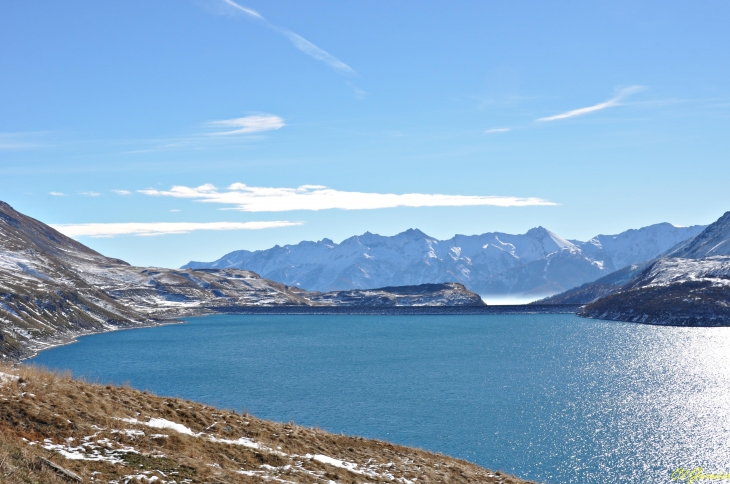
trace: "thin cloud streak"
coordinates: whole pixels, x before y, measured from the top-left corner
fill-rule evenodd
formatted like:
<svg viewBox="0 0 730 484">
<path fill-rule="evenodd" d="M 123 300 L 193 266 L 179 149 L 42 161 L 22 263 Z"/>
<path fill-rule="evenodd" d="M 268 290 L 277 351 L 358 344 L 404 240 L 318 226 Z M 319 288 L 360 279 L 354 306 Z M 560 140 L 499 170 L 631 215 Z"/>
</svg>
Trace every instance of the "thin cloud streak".
<svg viewBox="0 0 730 484">
<path fill-rule="evenodd" d="M 577 109 L 551 116 L 538 119 L 535 122 L 547 122 L 571 118 L 587 114 L 601 110 L 619 105 L 622 100 L 630 95 L 645 89 L 643 86 L 631 86 L 620 91 L 617 96 L 604 102 L 591 106 Z"/>
<path fill-rule="evenodd" d="M 210 127 L 237 128 L 231 130 L 212 133 L 209 135 L 216 136 L 222 136 L 263 132 L 273 130 L 277 130 L 287 125 L 282 118 L 275 115 L 263 114 L 225 120 L 215 121 L 206 124 Z"/>
<path fill-rule="evenodd" d="M 48 193 L 53 196 L 67 196 L 66 194 L 61 192 L 52 191 Z"/>
<path fill-rule="evenodd" d="M 226 4 L 262 22 L 269 28 L 285 36 L 298 50 L 315 59 L 328 65 L 336 70 L 346 74 L 354 74 L 355 72 L 352 68 L 337 58 L 296 33 L 284 28 L 273 24 L 267 20 L 255 10 L 242 6 L 230 0 L 221 0 Z"/>
<path fill-rule="evenodd" d="M 258 19 L 265 20 L 259 13 L 252 9 L 247 8 L 240 5 L 230 0 L 223 0 L 225 3 L 253 17 Z"/>
<path fill-rule="evenodd" d="M 111 192 L 116 193 L 114 194 L 126 196 L 127 195 L 131 195 L 131 191 L 127 190 L 116 189 L 112 189 Z"/>
<path fill-rule="evenodd" d="M 494 129 L 489 129 L 485 131 L 485 134 L 502 133 L 508 132 L 511 131 L 511 128 L 492 128 Z"/>
<path fill-rule="evenodd" d="M 36 139 L 46 133 L 44 132 L 0 132 L 0 150 L 17 150 L 32 149 L 44 146 L 36 142 L 30 142 L 29 139 Z"/>
<path fill-rule="evenodd" d="M 531 197 L 527 198 L 498 196 L 474 196 L 412 193 L 408 194 L 390 194 L 340 191 L 318 185 L 304 185 L 297 188 L 251 187 L 241 183 L 234 183 L 224 191 L 220 191 L 213 185 L 207 184 L 197 187 L 175 186 L 168 191 L 162 191 L 154 189 L 138 190 L 145 195 L 192 199 L 199 202 L 231 205 L 233 210 L 248 212 L 278 212 L 302 210 L 314 211 L 334 209 L 349 210 L 369 210 L 402 207 L 449 207 L 482 206 L 516 207 L 529 206 L 551 206 L 557 204 L 542 199 Z"/>
<path fill-rule="evenodd" d="M 356 72 L 349 66 L 335 57 L 299 35 L 293 32 L 283 29 L 276 28 L 288 38 L 296 48 L 313 58 L 327 64 L 337 70 L 347 74 L 353 74 Z"/>
<path fill-rule="evenodd" d="M 149 223 L 97 223 L 52 225 L 53 228 L 70 237 L 88 236 L 94 238 L 108 238 L 127 235 L 140 236 L 152 236 L 189 233 L 195 231 L 256 230 L 303 225 L 303 222 L 277 221 L 255 221 L 253 222 L 213 222 L 199 223 L 177 222 Z"/>
</svg>

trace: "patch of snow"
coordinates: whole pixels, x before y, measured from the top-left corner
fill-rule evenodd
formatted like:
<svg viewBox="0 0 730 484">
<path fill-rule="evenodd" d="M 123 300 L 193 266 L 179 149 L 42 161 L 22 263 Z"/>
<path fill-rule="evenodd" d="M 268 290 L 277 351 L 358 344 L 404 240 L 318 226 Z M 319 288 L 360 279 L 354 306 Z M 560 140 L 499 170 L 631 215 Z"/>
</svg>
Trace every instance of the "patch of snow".
<svg viewBox="0 0 730 484">
<path fill-rule="evenodd" d="M 263 447 L 259 444 L 251 439 L 244 437 L 234 440 L 225 439 L 221 439 L 210 436 L 208 438 L 211 442 L 220 443 L 224 443 L 234 445 L 238 445 L 255 449 L 259 449 Z"/>
<path fill-rule="evenodd" d="M 11 382 L 16 381 L 20 378 L 19 377 L 15 375 L 2 372 L 0 372 L 0 386 Z"/>
</svg>

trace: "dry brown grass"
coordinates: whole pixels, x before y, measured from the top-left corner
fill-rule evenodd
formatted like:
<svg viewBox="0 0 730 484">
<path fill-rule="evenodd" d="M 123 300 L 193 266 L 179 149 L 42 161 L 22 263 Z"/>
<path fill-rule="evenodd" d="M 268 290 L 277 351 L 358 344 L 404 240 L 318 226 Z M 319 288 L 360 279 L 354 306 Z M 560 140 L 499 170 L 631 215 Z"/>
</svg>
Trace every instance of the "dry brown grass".
<svg viewBox="0 0 730 484">
<path fill-rule="evenodd" d="M 45 458 L 77 474 L 86 482 L 178 482 L 211 483 L 308 482 L 363 483 L 367 482 L 468 483 L 526 483 L 512 476 L 493 472 L 461 460 L 380 441 L 332 434 L 316 429 L 261 420 L 251 416 L 179 399 L 160 397 L 126 387 L 97 385 L 28 366 L 0 366 L 0 371 L 19 377 L 0 384 L 0 483 L 48 483 L 67 482 L 39 460 Z M 125 418 L 145 422 L 155 418 L 182 424 L 197 435 L 189 435 L 165 428 L 154 428 L 121 420 Z M 94 455 L 91 445 L 96 447 L 97 455 L 116 456 L 117 463 L 66 458 L 56 450 L 43 448 L 54 445 L 68 449 L 75 446 L 77 455 L 88 459 Z M 328 463 L 326 458 L 311 458 L 315 454 L 357 465 L 353 471 Z M 216 439 L 235 441 L 243 437 L 258 444 L 258 448 L 212 441 Z"/>
</svg>

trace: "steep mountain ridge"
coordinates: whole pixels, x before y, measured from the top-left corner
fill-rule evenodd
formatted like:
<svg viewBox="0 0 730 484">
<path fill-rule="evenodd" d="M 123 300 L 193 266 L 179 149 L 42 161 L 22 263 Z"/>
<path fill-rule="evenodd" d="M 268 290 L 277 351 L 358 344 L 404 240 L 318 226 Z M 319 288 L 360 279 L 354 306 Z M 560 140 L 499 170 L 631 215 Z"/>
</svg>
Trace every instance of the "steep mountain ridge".
<svg viewBox="0 0 730 484">
<path fill-rule="evenodd" d="M 339 295 L 309 292 L 265 279 L 253 272 L 235 269 L 191 270 L 134 267 L 121 260 L 106 257 L 67 237 L 48 226 L 16 211 L 8 205 L 0 202 L 0 357 L 15 359 L 23 357 L 49 346 L 66 343 L 83 334 L 159 324 L 184 315 L 206 314 L 223 310 L 230 312 L 238 308 L 254 306 L 335 306 L 358 305 L 396 306 L 409 305 L 485 305 L 479 297 L 457 284 L 446 284 L 436 287 L 409 288 L 401 295 L 396 288 L 376 289 Z"/>
<path fill-rule="evenodd" d="M 537 227 L 518 235 L 495 232 L 478 235 L 457 235 L 447 240 L 438 240 L 417 229 L 411 229 L 393 236 L 382 236 L 368 232 L 345 239 L 339 245 L 328 238 L 316 242 L 308 241 L 256 251 L 241 250 L 232 252 L 213 262 L 190 262 L 182 268 L 236 268 L 254 271 L 266 278 L 309 290 L 324 291 L 358 289 L 455 281 L 482 295 L 520 295 L 539 297 L 554 294 L 599 278 L 623 266 L 642 262 L 655 257 L 678 243 L 698 234 L 704 227 L 676 227 L 666 222 L 614 235 L 599 235 L 586 242 L 565 239 L 542 227 Z"/>
<path fill-rule="evenodd" d="M 730 236 L 730 212 L 727 212 L 693 239 L 672 251 L 669 255 L 650 264 L 617 290 L 588 304 L 578 314 L 586 317 L 657 324 L 692 326 L 730 326 Z"/>
<path fill-rule="evenodd" d="M 689 259 L 697 259 L 707 257 L 725 255 L 730 255 L 730 211 L 727 212 L 715 222 L 707 227 L 703 232 L 693 239 L 685 246 L 675 251 L 671 256 Z"/>
</svg>

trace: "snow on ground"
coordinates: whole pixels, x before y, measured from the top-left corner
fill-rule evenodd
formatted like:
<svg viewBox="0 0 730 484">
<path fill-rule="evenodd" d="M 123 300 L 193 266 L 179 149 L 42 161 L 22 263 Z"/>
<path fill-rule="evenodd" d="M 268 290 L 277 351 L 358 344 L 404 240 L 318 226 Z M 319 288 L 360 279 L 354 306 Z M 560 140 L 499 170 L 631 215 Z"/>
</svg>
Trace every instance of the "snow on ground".
<svg viewBox="0 0 730 484">
<path fill-rule="evenodd" d="M 388 470 L 395 465 L 391 462 L 384 464 L 371 463 L 371 461 L 362 465 L 321 454 L 307 454 L 303 456 L 295 454 L 288 454 L 265 446 L 247 437 L 241 437 L 235 440 L 221 439 L 203 432 L 196 433 L 186 426 L 163 418 L 151 418 L 146 422 L 133 418 L 121 418 L 120 420 L 130 424 L 143 425 L 153 428 L 167 429 L 198 438 L 205 438 L 211 442 L 245 446 L 249 448 L 262 450 L 298 461 L 296 465 L 289 465 L 278 467 L 274 467 L 265 464 L 260 466 L 260 470 L 242 470 L 238 473 L 251 476 L 258 476 L 268 480 L 283 482 L 289 482 L 271 476 L 271 471 L 281 472 L 292 470 L 322 477 L 317 473 L 301 466 L 306 461 L 316 461 L 320 463 L 347 470 L 354 473 L 378 479 L 405 484 L 412 484 L 413 481 L 403 478 L 397 478 Z M 132 432 L 132 435 L 138 435 L 132 431 L 127 430 L 118 432 Z"/>
<path fill-rule="evenodd" d="M 671 258 L 663 259 L 654 264 L 649 273 L 643 279 L 650 282 L 646 286 L 662 286 L 676 283 L 692 281 L 709 280 L 715 285 L 726 285 L 730 286 L 730 257 L 726 256 L 716 256 L 703 259 L 693 259 Z"/>
<path fill-rule="evenodd" d="M 30 442 L 30 445 L 39 445 L 45 449 L 55 451 L 67 459 L 74 460 L 81 460 L 102 461 L 114 464 L 123 462 L 123 455 L 131 453 L 140 453 L 132 447 L 127 447 L 121 446 L 115 449 L 114 443 L 108 439 L 91 440 L 96 436 L 87 436 L 77 445 L 73 445 L 74 438 L 65 439 L 64 443 L 56 444 L 49 438 L 45 439 L 42 443 Z"/>
<path fill-rule="evenodd" d="M 8 383 L 18 380 L 18 376 L 6 373 L 0 372 L 0 386 L 2 386 Z"/>
</svg>

